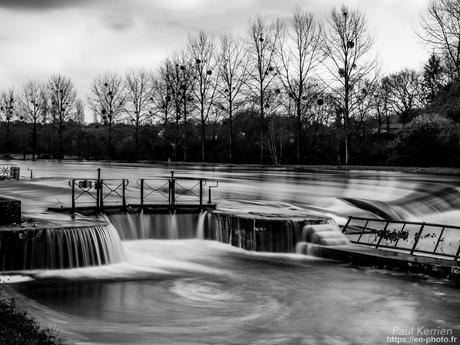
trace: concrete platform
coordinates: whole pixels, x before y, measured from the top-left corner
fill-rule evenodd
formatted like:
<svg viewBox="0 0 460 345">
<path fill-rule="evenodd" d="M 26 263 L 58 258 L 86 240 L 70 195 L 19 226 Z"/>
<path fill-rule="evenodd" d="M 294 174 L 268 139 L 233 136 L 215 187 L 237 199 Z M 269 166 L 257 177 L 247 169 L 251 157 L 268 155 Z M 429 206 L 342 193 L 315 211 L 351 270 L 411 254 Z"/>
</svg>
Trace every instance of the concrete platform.
<svg viewBox="0 0 460 345">
<path fill-rule="evenodd" d="M 419 274 L 424 274 L 440 278 L 445 278 L 453 281 L 460 282 L 460 267 L 458 261 L 421 256 L 412 255 L 398 252 L 365 247 L 353 244 L 340 246 L 326 246 L 305 242 L 298 245 L 299 250 L 303 253 L 329 259 L 350 263 L 357 266 L 381 268 Z"/>
</svg>

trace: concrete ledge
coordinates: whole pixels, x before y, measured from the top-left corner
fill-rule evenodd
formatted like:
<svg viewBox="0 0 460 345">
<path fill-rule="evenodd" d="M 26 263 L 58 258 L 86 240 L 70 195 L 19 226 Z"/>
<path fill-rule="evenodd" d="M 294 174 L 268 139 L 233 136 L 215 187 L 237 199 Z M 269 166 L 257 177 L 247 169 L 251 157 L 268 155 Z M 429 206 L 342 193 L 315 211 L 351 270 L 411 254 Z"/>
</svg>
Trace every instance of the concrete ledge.
<svg viewBox="0 0 460 345">
<path fill-rule="evenodd" d="M 335 246 L 324 246 L 316 244 L 304 243 L 298 246 L 300 253 L 312 255 L 324 258 L 346 262 L 357 266 L 382 268 L 387 269 L 412 273 L 424 274 L 440 278 L 446 278 L 460 283 L 460 268 L 459 263 L 453 260 L 449 260 L 418 256 L 402 253 L 363 247 L 355 245 Z"/>
<path fill-rule="evenodd" d="M 21 223 L 21 201 L 13 199 L 6 198 L 0 197 L 0 225 L 14 224 L 14 223 L 18 224 Z"/>
<path fill-rule="evenodd" d="M 75 213 L 79 213 L 88 216 L 93 216 L 102 213 L 106 214 L 131 213 L 137 213 L 142 212 L 146 214 L 152 214 L 187 213 L 199 214 L 204 210 L 208 211 L 216 209 L 216 203 L 209 204 L 205 203 L 201 207 L 197 204 L 177 204 L 172 208 L 166 204 L 146 204 L 142 206 L 138 204 L 129 204 L 125 207 L 118 205 L 103 206 L 103 211 L 98 211 L 95 206 L 80 206 L 75 208 Z M 48 211 L 71 214 L 74 213 L 70 207 L 49 207 Z"/>
</svg>

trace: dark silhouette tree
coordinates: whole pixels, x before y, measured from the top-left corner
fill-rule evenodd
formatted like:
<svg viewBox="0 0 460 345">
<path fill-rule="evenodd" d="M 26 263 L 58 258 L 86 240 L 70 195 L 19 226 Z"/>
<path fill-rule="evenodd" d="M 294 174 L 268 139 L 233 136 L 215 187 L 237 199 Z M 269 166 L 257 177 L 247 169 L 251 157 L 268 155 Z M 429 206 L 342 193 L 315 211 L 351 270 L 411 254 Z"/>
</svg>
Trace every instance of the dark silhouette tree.
<svg viewBox="0 0 460 345">
<path fill-rule="evenodd" d="M 11 125 L 18 110 L 17 107 L 17 100 L 13 88 L 9 89 L 9 90 L 1 92 L 0 97 L 0 111 L 1 119 L 6 129 L 6 139 L 5 143 L 6 147 L 6 153 L 10 155 L 11 145 Z"/>
<path fill-rule="evenodd" d="M 417 115 L 417 110 L 424 107 L 424 102 L 426 98 L 423 92 L 423 79 L 420 73 L 414 70 L 405 69 L 397 73 L 392 74 L 388 77 L 388 81 L 390 89 L 390 101 L 393 109 L 400 117 L 402 123 L 407 123 Z"/>
<path fill-rule="evenodd" d="M 32 124 L 32 159 L 35 160 L 37 152 L 37 145 L 38 127 L 40 123 L 44 121 L 43 115 L 46 102 L 45 100 L 46 86 L 39 82 L 35 81 L 28 81 L 23 87 L 23 93 L 20 102 L 20 106 L 22 114 L 23 120 Z"/>
<path fill-rule="evenodd" d="M 246 71 L 248 62 L 246 51 L 241 39 L 228 35 L 221 35 L 218 57 L 219 74 L 221 79 L 218 86 L 219 98 L 218 102 L 222 111 L 225 112 L 229 122 L 229 162 L 233 162 L 234 131 L 234 127 L 233 123 L 234 113 L 238 111 L 244 103 L 242 91 L 247 79 Z"/>
<path fill-rule="evenodd" d="M 57 127 L 58 134 L 57 157 L 59 159 L 63 158 L 63 149 L 62 151 L 63 143 L 63 131 L 65 123 L 73 118 L 75 114 L 75 105 L 77 94 L 73 84 L 69 78 L 58 74 L 53 76 L 49 79 L 47 91 L 49 96 L 51 117 L 53 122 Z"/>
<path fill-rule="evenodd" d="M 352 10 L 345 6 L 339 8 L 334 8 L 330 13 L 323 36 L 323 49 L 324 53 L 329 60 L 330 64 L 326 65 L 333 79 L 331 85 L 331 89 L 335 92 L 335 97 L 340 104 L 340 112 L 343 124 L 345 144 L 345 165 L 349 163 L 350 118 L 354 115 L 353 100 L 361 92 L 357 86 L 362 80 L 375 78 L 371 74 L 377 70 L 377 64 L 375 59 L 369 56 L 373 45 L 373 41 L 368 32 L 365 16 L 358 10 Z"/>
<path fill-rule="evenodd" d="M 279 20 L 269 23 L 258 15 L 249 25 L 247 40 L 247 50 L 249 61 L 247 69 L 248 78 L 247 83 L 250 92 L 258 105 L 260 126 L 260 163 L 264 163 L 264 148 L 266 145 L 266 133 L 267 127 L 266 120 L 267 94 L 272 86 L 277 80 L 277 49 L 279 42 L 281 30 L 281 24 Z"/>
<path fill-rule="evenodd" d="M 292 100 L 294 107 L 296 122 L 296 131 L 295 135 L 296 149 L 296 161 L 299 165 L 301 161 L 301 146 L 303 121 L 308 112 L 308 110 L 316 100 L 317 96 L 316 79 L 313 74 L 315 69 L 321 60 L 320 39 L 320 27 L 315 21 L 312 14 L 308 13 L 297 7 L 293 15 L 287 25 L 283 28 L 278 50 L 280 61 L 279 72 L 283 86 L 287 94 Z"/>
<path fill-rule="evenodd" d="M 216 48 L 215 43 L 205 32 L 201 32 L 196 36 L 189 37 L 188 48 L 188 52 L 190 57 L 195 64 L 193 72 L 193 77 L 195 81 L 195 86 L 193 89 L 193 93 L 199 115 L 201 147 L 201 160 L 205 162 L 206 156 L 206 126 L 212 109 L 215 104 L 217 88 L 219 77 L 217 66 L 215 50 Z"/>
<path fill-rule="evenodd" d="M 151 101 L 153 90 L 152 78 L 147 71 L 140 69 L 129 72 L 126 76 L 125 80 L 126 92 L 126 111 L 135 127 L 135 159 L 138 159 L 139 155 L 139 129 L 146 121 L 150 119 L 149 112 L 151 109 L 152 101 Z"/>
<path fill-rule="evenodd" d="M 123 79 L 118 74 L 112 73 L 105 73 L 95 78 L 91 87 L 91 93 L 88 99 L 90 108 L 91 108 L 99 122 L 106 126 L 108 134 L 108 158 L 110 161 L 113 157 L 113 145 L 112 141 L 113 137 L 113 128 L 116 123 L 122 120 L 122 117 L 125 113 L 126 94 Z"/>
<path fill-rule="evenodd" d="M 460 2 L 457 0 L 432 0 L 429 5 L 426 15 L 422 17 L 422 31 L 419 35 L 424 41 L 431 45 L 437 54 L 444 57 L 444 64 L 450 73 L 453 79 L 460 80 Z"/>
<path fill-rule="evenodd" d="M 434 52 L 424 66 L 423 71 L 423 84 L 426 90 L 426 101 L 430 106 L 445 83 L 445 75 L 441 60 Z"/>
</svg>

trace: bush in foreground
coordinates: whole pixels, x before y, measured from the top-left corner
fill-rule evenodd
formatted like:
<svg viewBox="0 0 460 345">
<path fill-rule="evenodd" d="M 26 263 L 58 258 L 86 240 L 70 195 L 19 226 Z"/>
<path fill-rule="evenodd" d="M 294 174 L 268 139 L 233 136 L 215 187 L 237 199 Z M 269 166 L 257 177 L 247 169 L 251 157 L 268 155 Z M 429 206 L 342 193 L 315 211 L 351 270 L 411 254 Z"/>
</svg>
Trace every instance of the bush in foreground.
<svg viewBox="0 0 460 345">
<path fill-rule="evenodd" d="M 16 308 L 14 299 L 8 300 L 0 299 L 0 344 L 5 345 L 50 345 L 63 344 L 61 340 L 57 337 L 51 329 L 42 329 L 36 321 L 27 316 L 27 312 L 19 312 Z"/>
</svg>

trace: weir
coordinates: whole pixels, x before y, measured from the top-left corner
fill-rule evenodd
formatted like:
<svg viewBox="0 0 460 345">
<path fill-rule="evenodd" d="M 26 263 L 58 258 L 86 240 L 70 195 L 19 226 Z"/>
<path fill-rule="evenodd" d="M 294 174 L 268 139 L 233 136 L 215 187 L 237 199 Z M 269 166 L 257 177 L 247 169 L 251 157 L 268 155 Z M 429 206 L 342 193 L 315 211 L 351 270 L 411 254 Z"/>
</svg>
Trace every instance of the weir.
<svg viewBox="0 0 460 345">
<path fill-rule="evenodd" d="M 0 229 L 0 271 L 74 268 L 109 264 L 124 261 L 122 241 L 155 239 L 156 240 L 197 239 L 217 241 L 250 251 L 280 253 L 296 253 L 318 256 L 366 265 L 381 266 L 431 274 L 441 267 L 446 276 L 459 278 L 455 263 L 459 257 L 458 228 L 432 224 L 389 221 L 351 217 L 342 232 L 333 219 L 315 211 L 299 209 L 291 206 L 279 213 L 281 209 L 255 203 L 238 205 L 235 209 L 217 208 L 211 200 L 211 189 L 219 186 L 201 178 L 177 178 L 172 171 L 169 180 L 138 179 L 138 190 L 128 190 L 128 179 L 112 180 L 102 179 L 98 168 L 98 179 L 71 180 L 72 194 L 72 208 L 51 209 L 91 215 L 90 225 L 20 229 Z M 127 198 L 140 193 L 140 203 L 129 203 Z M 393 252 L 382 252 L 380 248 L 409 252 L 406 256 Z M 206 184 L 208 189 L 208 203 L 204 204 L 204 188 Z M 454 259 L 454 263 L 435 260 L 439 257 Z M 432 255 L 423 260 L 411 254 Z M 86 197 L 89 204 L 76 206 Z M 362 245 L 375 248 L 364 250 Z M 161 202 L 161 197 L 168 202 Z"/>
<path fill-rule="evenodd" d="M 96 225 L 54 228 L 31 228 L 18 230 L 12 229 L 0 231 L 0 271 L 15 271 L 39 269 L 62 269 L 104 265 L 121 262 L 124 258 L 121 242 L 116 229 L 110 224 L 100 224 Z"/>
</svg>

